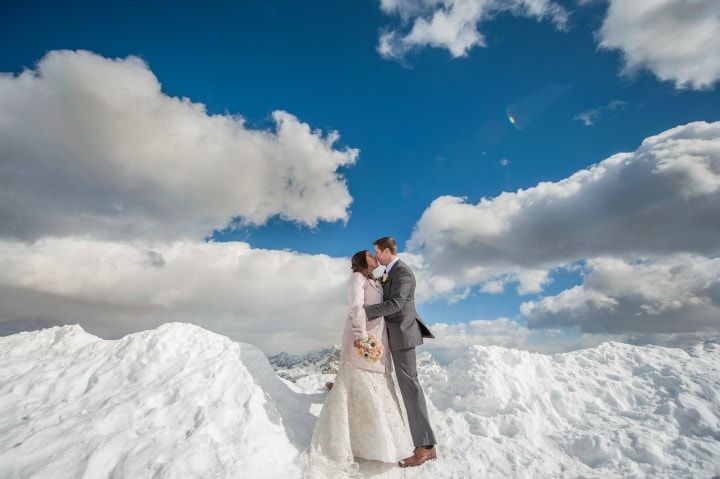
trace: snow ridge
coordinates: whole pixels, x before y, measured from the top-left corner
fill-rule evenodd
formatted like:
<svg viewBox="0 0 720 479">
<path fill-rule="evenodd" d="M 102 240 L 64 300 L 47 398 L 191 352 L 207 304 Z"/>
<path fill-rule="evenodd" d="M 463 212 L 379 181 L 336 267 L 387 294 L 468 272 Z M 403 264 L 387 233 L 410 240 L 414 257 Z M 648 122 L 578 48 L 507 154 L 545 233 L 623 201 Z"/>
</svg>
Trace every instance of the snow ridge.
<svg viewBox="0 0 720 479">
<path fill-rule="evenodd" d="M 78 325 L 58 327 L 0 338 L 0 477 L 107 477 L 130 478 L 237 477 L 240 470 L 248 477 L 296 477 L 300 474 L 298 448 L 291 442 L 310 440 L 284 424 L 283 414 L 287 414 L 292 424 L 308 426 L 314 418 L 307 412 L 308 402 L 285 386 L 272 371 L 264 355 L 252 346 L 236 342 L 193 325 L 181 323 L 168 323 L 154 330 L 139 332 L 114 341 L 103 340 L 87 333 Z"/>
<path fill-rule="evenodd" d="M 64 326 L 0 337 L 0 477 L 231 478 L 302 477 L 303 458 L 324 394 L 321 381 L 331 378 L 337 362 L 337 347 L 303 357 L 275 356 L 273 363 L 288 374 L 281 380 L 261 350 L 189 324 L 169 323 L 154 330 L 140 332 L 112 341 L 94 337 L 78 326 Z M 708 342 L 684 349 L 607 342 L 592 349 L 549 355 L 492 346 L 470 346 L 455 360 L 445 365 L 426 352 L 419 354 L 419 371 L 439 445 L 440 459 L 413 471 L 363 461 L 360 471 L 370 477 L 593 477 L 712 477 L 720 473 L 720 343 Z"/>
<path fill-rule="evenodd" d="M 474 457 L 465 470 L 472 477 L 712 477 L 720 471 L 720 345 L 708 343 L 687 350 L 609 342 L 594 348 L 549 356 L 493 346 L 468 348 L 462 356 L 444 368 L 427 356 L 420 375 L 431 403 L 433 423 L 438 425 L 440 437 L 451 438 L 452 455 L 460 462 L 462 457 Z"/>
</svg>

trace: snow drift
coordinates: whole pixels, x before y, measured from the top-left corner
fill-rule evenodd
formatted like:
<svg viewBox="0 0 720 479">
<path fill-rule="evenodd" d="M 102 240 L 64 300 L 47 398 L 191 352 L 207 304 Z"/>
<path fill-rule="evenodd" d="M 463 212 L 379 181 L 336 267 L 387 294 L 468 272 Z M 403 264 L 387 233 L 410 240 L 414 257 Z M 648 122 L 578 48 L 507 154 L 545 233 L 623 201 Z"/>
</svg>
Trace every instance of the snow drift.
<svg viewBox="0 0 720 479">
<path fill-rule="evenodd" d="M 290 385 L 275 374 L 265 356 L 257 349 L 186 323 L 168 323 L 154 330 L 131 334 L 119 340 L 102 340 L 73 325 L 0 337 L 0 477 L 104 478 L 158 478 L 301 477 L 303 458 L 323 395 L 317 388 L 327 376 L 327 358 L 318 356 L 322 369 L 301 361 Z M 450 364 L 442 364 L 426 353 L 421 355 L 420 372 L 439 445 L 440 459 L 412 471 L 381 464 L 361 463 L 361 471 L 371 477 L 710 477 L 720 472 L 720 345 L 708 342 L 687 350 L 608 343 L 595 348 L 550 356 L 498 347 L 472 346 Z"/>
<path fill-rule="evenodd" d="M 297 446 L 292 441 L 310 441 L 287 428 L 284 418 L 294 426 L 311 427 L 314 417 L 307 412 L 307 404 L 295 400 L 302 396 L 291 392 L 272 371 L 264 355 L 257 349 L 189 324 L 169 323 L 156 329 L 133 334 L 116 341 L 103 340 L 87 333 L 78 325 L 58 327 L 0 338 L 0 477 L 97 478 L 178 478 L 253 477 L 292 477 L 300 475 Z"/>
<path fill-rule="evenodd" d="M 498 347 L 472 347 L 446 368 L 431 361 L 423 368 L 422 377 L 435 412 L 432 418 L 440 436 L 452 449 L 451 455 L 458 459 L 454 471 L 462 464 L 468 477 L 712 477 L 720 471 L 720 346 L 713 344 L 700 345 L 688 351 L 661 347 L 641 347 L 618 343 L 606 343 L 594 348 L 550 356 Z"/>
</svg>

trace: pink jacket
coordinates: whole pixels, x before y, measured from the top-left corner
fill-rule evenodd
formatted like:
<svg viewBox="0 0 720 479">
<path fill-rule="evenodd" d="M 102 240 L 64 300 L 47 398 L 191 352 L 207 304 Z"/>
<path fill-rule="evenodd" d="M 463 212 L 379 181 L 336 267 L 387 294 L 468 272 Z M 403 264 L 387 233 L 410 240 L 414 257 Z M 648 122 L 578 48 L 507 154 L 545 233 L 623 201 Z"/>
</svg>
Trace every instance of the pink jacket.
<svg viewBox="0 0 720 479">
<path fill-rule="evenodd" d="M 371 371 L 382 372 L 389 372 L 393 370 L 384 318 L 381 317 L 368 321 L 363 306 L 381 303 L 383 299 L 382 287 L 378 281 L 370 280 L 360 273 L 354 272 L 348 281 L 347 293 L 349 308 L 342 340 L 340 360 L 359 368 Z M 377 361 L 368 361 L 358 353 L 358 349 L 354 345 L 355 339 L 364 339 L 371 335 L 382 339 L 383 353 Z"/>
</svg>

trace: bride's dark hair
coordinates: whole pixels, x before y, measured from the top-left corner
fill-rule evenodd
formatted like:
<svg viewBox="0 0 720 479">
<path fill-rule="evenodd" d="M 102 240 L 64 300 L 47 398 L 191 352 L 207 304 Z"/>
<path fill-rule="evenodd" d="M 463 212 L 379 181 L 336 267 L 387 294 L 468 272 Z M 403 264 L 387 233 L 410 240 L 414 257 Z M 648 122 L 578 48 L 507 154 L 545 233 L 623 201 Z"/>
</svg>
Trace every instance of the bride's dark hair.
<svg viewBox="0 0 720 479">
<path fill-rule="evenodd" d="M 354 254 L 351 259 L 351 268 L 353 272 L 359 272 L 369 278 L 372 278 L 372 273 L 369 269 L 366 254 L 370 251 L 366 250 L 362 250 Z"/>
</svg>

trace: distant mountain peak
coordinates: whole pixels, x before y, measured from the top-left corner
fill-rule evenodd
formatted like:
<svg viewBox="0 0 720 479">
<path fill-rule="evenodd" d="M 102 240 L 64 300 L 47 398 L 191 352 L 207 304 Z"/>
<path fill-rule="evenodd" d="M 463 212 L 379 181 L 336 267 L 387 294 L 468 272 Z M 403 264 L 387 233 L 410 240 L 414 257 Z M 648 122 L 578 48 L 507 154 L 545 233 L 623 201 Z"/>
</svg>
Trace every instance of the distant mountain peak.
<svg viewBox="0 0 720 479">
<path fill-rule="evenodd" d="M 332 347 L 306 353 L 302 355 L 293 355 L 283 352 L 273 355 L 268 358 L 271 365 L 278 375 L 283 378 L 290 381 L 295 382 L 302 377 L 308 376 L 333 374 L 337 371 L 341 349 L 338 344 Z"/>
</svg>

